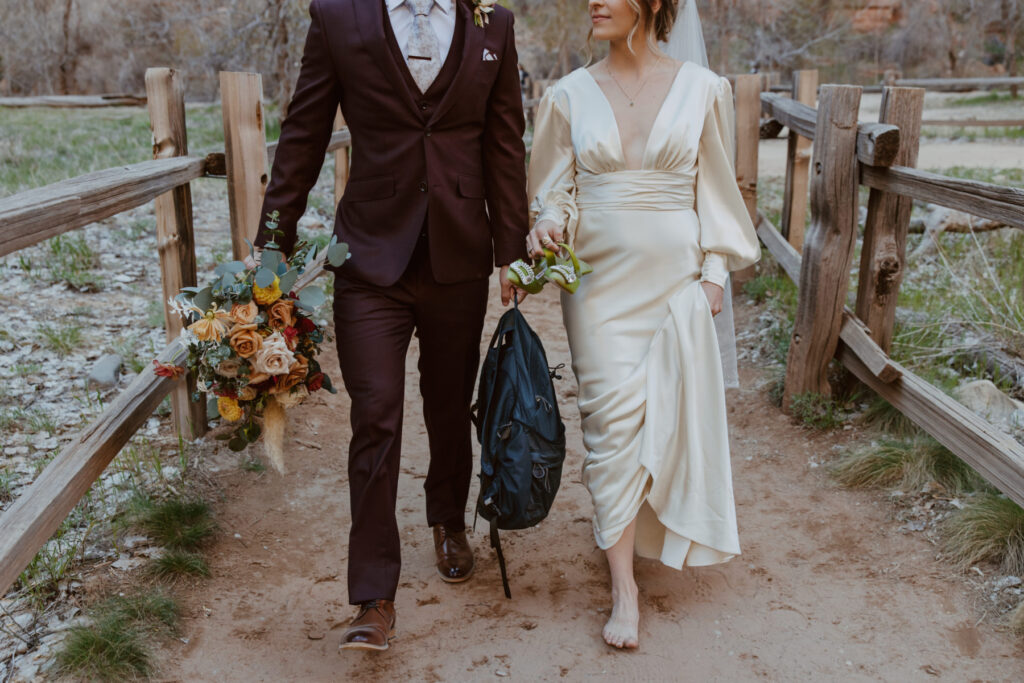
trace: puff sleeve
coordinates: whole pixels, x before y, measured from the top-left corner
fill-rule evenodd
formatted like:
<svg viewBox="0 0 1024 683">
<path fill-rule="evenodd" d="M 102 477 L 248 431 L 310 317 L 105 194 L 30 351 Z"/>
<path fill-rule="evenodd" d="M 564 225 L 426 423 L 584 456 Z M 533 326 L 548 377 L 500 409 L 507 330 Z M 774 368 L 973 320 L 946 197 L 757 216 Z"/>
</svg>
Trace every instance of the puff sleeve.
<svg viewBox="0 0 1024 683">
<path fill-rule="evenodd" d="M 564 91 L 555 86 L 547 90 L 538 106 L 535 122 L 535 130 L 528 173 L 528 191 L 531 224 L 547 219 L 553 221 L 563 229 L 567 240 L 572 240 L 578 220 L 578 212 L 575 200 L 575 180 L 576 170 L 575 157 L 571 136 L 567 97 Z"/>
<path fill-rule="evenodd" d="M 733 163 L 734 149 L 734 112 L 731 86 L 726 78 L 719 78 L 712 94 L 710 106 L 706 114 L 698 150 L 695 209 L 700 223 L 700 245 L 705 254 L 701 279 L 724 287 L 729 272 L 744 269 L 760 259 L 760 245 L 736 180 Z"/>
</svg>

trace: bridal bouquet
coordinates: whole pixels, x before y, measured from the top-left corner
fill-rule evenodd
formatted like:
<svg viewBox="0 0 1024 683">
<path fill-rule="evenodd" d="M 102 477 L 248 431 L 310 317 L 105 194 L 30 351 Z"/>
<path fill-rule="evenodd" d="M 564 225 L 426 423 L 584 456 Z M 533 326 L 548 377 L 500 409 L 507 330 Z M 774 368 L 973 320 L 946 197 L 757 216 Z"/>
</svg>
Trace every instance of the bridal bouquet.
<svg viewBox="0 0 1024 683">
<path fill-rule="evenodd" d="M 267 243 L 258 266 L 249 269 L 242 261 L 225 262 L 216 267 L 214 280 L 205 287 L 186 287 L 168 303 L 186 323 L 182 335 L 189 351 L 184 369 L 155 362 L 157 375 L 179 376 L 186 369 L 194 373 L 198 392 L 206 393 L 224 421 L 237 424 L 230 434 L 221 436 L 232 450 L 241 451 L 264 435 L 266 448 L 275 468 L 283 473 L 283 442 L 286 423 L 285 409 L 300 405 L 310 394 L 321 389 L 337 393 L 316 359 L 326 330 L 312 319 L 315 309 L 325 302 L 323 290 L 314 286 L 293 292 L 298 276 L 311 266 L 319 253 L 316 245 L 301 241 L 287 259 L 274 242 Z M 326 260 L 337 267 L 347 259 L 347 246 L 333 238 L 326 248 Z M 278 237 L 276 211 L 266 226 Z"/>
</svg>

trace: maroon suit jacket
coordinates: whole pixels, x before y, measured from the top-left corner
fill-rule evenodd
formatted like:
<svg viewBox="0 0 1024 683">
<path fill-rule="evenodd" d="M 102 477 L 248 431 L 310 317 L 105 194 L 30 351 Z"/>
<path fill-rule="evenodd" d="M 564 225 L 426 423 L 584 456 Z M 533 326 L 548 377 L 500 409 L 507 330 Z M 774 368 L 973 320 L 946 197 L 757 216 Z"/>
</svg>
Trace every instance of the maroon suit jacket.
<svg viewBox="0 0 1024 683">
<path fill-rule="evenodd" d="M 263 218 L 255 244 L 262 247 L 270 237 L 263 225 L 271 211 L 279 210 L 280 247 L 288 254 L 296 240 L 296 228 L 323 163 L 339 102 L 352 136 L 351 174 L 336 214 L 334 233 L 348 245 L 352 256 L 342 268 L 345 275 L 380 286 L 392 285 L 403 274 L 426 222 L 432 270 L 439 283 L 455 283 L 488 276 L 494 265 L 503 265 L 525 256 L 525 238 L 528 228 L 523 114 L 512 13 L 498 6 L 483 29 L 474 24 L 471 0 L 455 0 L 464 33 L 462 58 L 452 83 L 428 118 L 423 115 L 418 97 L 389 48 L 384 28 L 383 0 L 311 0 L 311 20 L 296 88 L 283 125 L 261 214 Z M 485 49 L 498 59 L 484 61 Z"/>
</svg>

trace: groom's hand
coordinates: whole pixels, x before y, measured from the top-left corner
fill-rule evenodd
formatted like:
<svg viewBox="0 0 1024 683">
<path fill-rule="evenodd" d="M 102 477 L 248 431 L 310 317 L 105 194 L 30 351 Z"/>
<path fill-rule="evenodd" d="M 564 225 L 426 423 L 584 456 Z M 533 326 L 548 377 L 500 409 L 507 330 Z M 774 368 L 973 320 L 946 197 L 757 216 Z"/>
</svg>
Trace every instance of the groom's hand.
<svg viewBox="0 0 1024 683">
<path fill-rule="evenodd" d="M 503 305 L 506 306 L 512 301 L 513 295 L 516 288 L 508 279 L 508 275 L 509 265 L 502 265 L 500 272 L 501 300 Z M 518 302 L 523 302 L 528 295 L 526 292 L 520 289 L 518 292 Z"/>
<path fill-rule="evenodd" d="M 255 251 L 253 255 L 247 255 L 243 260 L 245 267 L 249 270 L 254 270 L 259 266 L 259 262 L 262 250 L 258 247 L 253 250 Z"/>
</svg>

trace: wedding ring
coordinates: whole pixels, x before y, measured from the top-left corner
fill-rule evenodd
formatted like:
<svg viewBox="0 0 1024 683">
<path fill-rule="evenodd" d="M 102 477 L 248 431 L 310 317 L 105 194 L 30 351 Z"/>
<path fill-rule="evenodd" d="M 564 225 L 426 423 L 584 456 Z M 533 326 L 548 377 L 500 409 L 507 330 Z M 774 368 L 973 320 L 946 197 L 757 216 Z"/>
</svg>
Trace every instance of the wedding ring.
<svg viewBox="0 0 1024 683">
<path fill-rule="evenodd" d="M 553 242 L 549 237 L 545 237 L 545 238 L 541 240 L 541 243 L 546 245 L 553 244 Z"/>
</svg>

